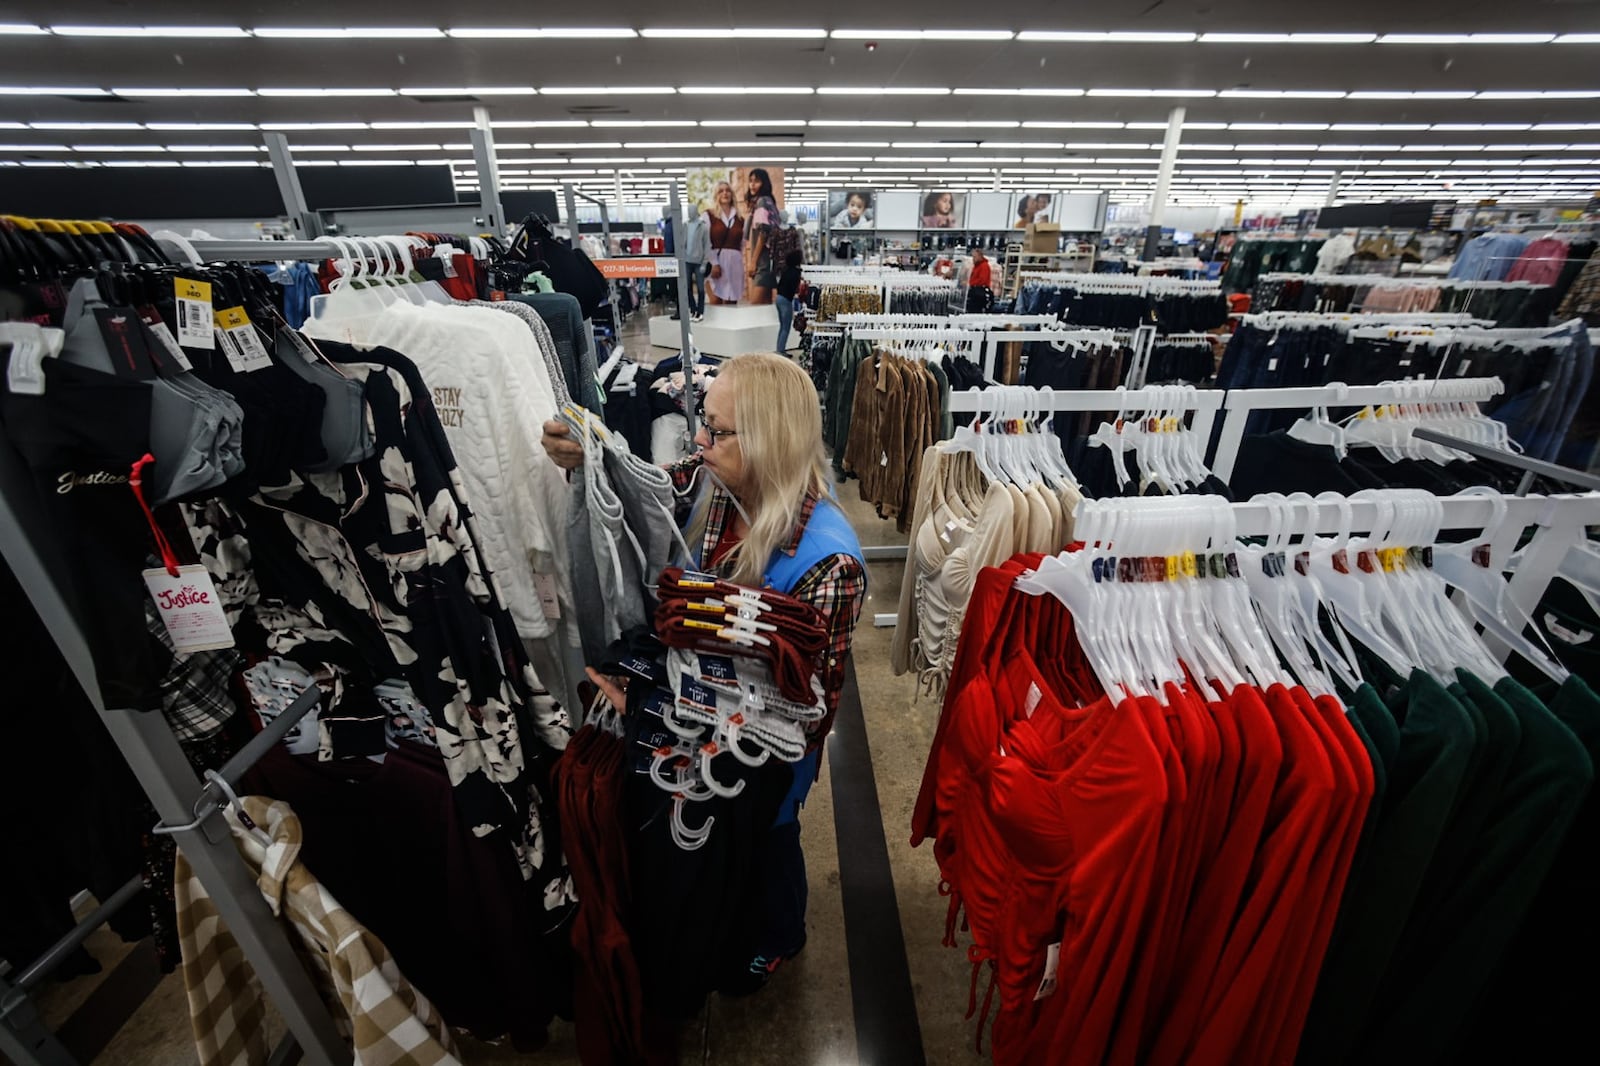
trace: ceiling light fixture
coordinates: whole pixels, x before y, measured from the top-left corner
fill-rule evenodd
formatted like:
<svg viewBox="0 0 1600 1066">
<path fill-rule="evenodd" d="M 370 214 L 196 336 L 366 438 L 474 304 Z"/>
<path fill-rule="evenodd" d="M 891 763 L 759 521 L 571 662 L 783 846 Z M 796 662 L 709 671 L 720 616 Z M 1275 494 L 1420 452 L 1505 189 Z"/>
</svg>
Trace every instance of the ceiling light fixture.
<svg viewBox="0 0 1600 1066">
<path fill-rule="evenodd" d="M 1351 91 L 1346 98 L 1354 100 L 1386 100 L 1409 99 L 1451 100 L 1462 100 L 1471 99 L 1476 95 L 1473 91 L 1403 90 L 1377 90 L 1373 91 Z"/>
<path fill-rule="evenodd" d="M 1021 122 L 1014 120 L 921 120 L 916 122 L 916 127 L 927 128 L 1018 128 Z"/>
<path fill-rule="evenodd" d="M 35 122 L 28 125 L 33 129 L 40 130 L 93 130 L 97 131 L 114 130 L 135 130 L 143 128 L 140 123 L 130 123 L 108 122 L 104 123 L 86 122 Z"/>
<path fill-rule="evenodd" d="M 284 131 L 351 130 L 364 130 L 370 128 L 366 122 L 276 122 L 274 123 L 261 123 L 260 128 L 264 131 Z"/>
<path fill-rule="evenodd" d="M 521 39 L 538 38 L 595 39 L 632 38 L 637 35 L 632 28 L 620 27 L 578 28 L 561 27 L 547 28 L 521 27 L 451 27 L 444 32 L 452 38 L 485 39 L 512 38 Z"/>
<path fill-rule="evenodd" d="M 397 95 L 396 89 L 369 87 L 367 88 L 264 88 L 257 90 L 259 96 L 272 98 L 333 97 L 392 97 Z M 243 90 L 247 95 L 250 90 Z"/>
<path fill-rule="evenodd" d="M 613 86 L 591 87 L 558 86 L 560 87 L 541 87 L 540 92 L 544 95 L 670 95 L 675 94 L 677 90 L 668 86 Z"/>
<path fill-rule="evenodd" d="M 835 29 L 830 36 L 837 39 L 873 41 L 896 40 L 998 41 L 1012 40 L 1015 35 L 1013 31 L 1007 30 L 877 30 Z"/>
<path fill-rule="evenodd" d="M 491 122 L 491 128 L 497 129 L 504 128 L 585 128 L 590 124 L 584 120 L 497 120 Z"/>
<path fill-rule="evenodd" d="M 1235 33 L 1227 32 L 1213 33 L 1209 32 L 1200 34 L 1198 39 L 1202 43 L 1253 44 L 1288 43 L 1317 44 L 1368 44 L 1377 40 L 1377 35 L 1372 33 L 1331 33 L 1309 32 L 1265 33 Z"/>
<path fill-rule="evenodd" d="M 800 119 L 736 119 L 732 120 L 702 120 L 698 123 L 701 127 L 714 128 L 739 128 L 755 126 L 772 127 L 802 127 L 806 125 L 806 120 Z M 685 124 L 692 125 L 696 124 L 691 121 Z M 594 125 L 602 125 L 599 121 Z"/>
<path fill-rule="evenodd" d="M 591 125 L 598 128 L 651 128 L 694 127 L 697 123 L 693 120 L 594 120 Z"/>
<path fill-rule="evenodd" d="M 167 145 L 163 150 L 174 153 L 207 152 L 242 153 L 248 154 L 265 151 L 264 146 L 244 145 Z"/>
<path fill-rule="evenodd" d="M 1542 44 L 1549 43 L 1555 39 L 1555 35 L 1546 33 L 1478 33 L 1456 34 L 1399 33 L 1382 35 L 1378 39 L 1379 44 L 1425 45 L 1442 44 Z"/>
<path fill-rule="evenodd" d="M 1041 42 L 1103 42 L 1156 43 L 1186 43 L 1195 41 L 1197 34 L 1189 32 L 1144 31 L 1023 31 L 1016 36 L 1018 40 Z"/>
<path fill-rule="evenodd" d="M 1591 99 L 1600 98 L 1600 90 L 1528 90 L 1524 91 L 1484 91 L 1476 94 L 1476 98 L 1482 100 L 1525 100 L 1548 99 Z"/>
<path fill-rule="evenodd" d="M 178 38 L 241 38 L 250 36 L 242 27 L 212 26 L 106 26 L 84 25 L 52 25 L 49 29 L 54 35 L 72 37 L 155 37 Z"/>
<path fill-rule="evenodd" d="M 14 23 L 0 23 L 0 36 L 28 36 L 47 35 L 49 31 L 43 27 L 34 24 Z"/>
<path fill-rule="evenodd" d="M 1230 89 L 1220 91 L 1218 95 L 1223 98 L 1246 99 L 1343 99 L 1347 93 L 1341 90 L 1273 90 Z"/>
<path fill-rule="evenodd" d="M 678 89 L 681 94 L 694 95 L 810 95 L 816 91 L 806 86 L 685 86 Z"/>
<path fill-rule="evenodd" d="M 1138 89 L 1101 88 L 1088 90 L 1087 95 L 1091 97 L 1137 97 L 1160 98 L 1168 97 L 1177 98 L 1211 98 L 1217 95 L 1217 90 L 1201 89 Z"/>
<path fill-rule="evenodd" d="M 444 31 L 435 27 L 255 27 L 250 31 L 256 38 L 275 39 L 434 39 L 445 37 Z"/>
<path fill-rule="evenodd" d="M 252 131 L 258 128 L 252 123 L 155 122 L 145 123 L 146 128 L 155 131 Z"/>
<path fill-rule="evenodd" d="M 814 119 L 809 122 L 810 127 L 859 128 L 891 128 L 912 127 L 914 122 L 907 120 L 869 120 L 847 119 L 832 120 L 826 119 Z"/>
<path fill-rule="evenodd" d="M 403 88 L 398 91 L 400 96 L 417 97 L 503 96 L 518 96 L 537 95 L 537 90 L 530 86 L 506 86 L 499 87 L 412 88 Z"/>
<path fill-rule="evenodd" d="M 1113 129 L 1134 128 L 1132 124 L 1127 124 L 1117 121 L 1064 121 L 1042 120 L 1029 120 L 1022 123 L 1023 128 L 1058 129 Z M 1152 127 L 1164 129 L 1167 124 L 1163 122 Z"/>
<path fill-rule="evenodd" d="M 812 39 L 828 37 L 825 29 L 783 28 L 734 28 L 704 27 L 700 28 L 647 28 L 639 31 L 639 36 L 646 38 L 671 39 L 688 39 L 710 41 L 729 37 L 747 39 Z"/>
<path fill-rule="evenodd" d="M 246 88 L 112 88 L 112 95 L 124 97 L 148 97 L 171 98 L 193 97 L 198 98 L 212 97 L 219 98 L 247 97 L 256 95 L 254 91 Z"/>
</svg>

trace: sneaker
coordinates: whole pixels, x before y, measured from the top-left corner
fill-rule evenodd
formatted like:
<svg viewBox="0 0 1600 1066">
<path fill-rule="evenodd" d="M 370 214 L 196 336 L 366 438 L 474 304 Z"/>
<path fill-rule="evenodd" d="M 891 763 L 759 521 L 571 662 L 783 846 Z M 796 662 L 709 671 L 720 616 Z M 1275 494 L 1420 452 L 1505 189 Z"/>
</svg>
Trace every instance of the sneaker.
<svg viewBox="0 0 1600 1066">
<path fill-rule="evenodd" d="M 718 991 L 725 996 L 736 998 L 752 995 L 763 989 L 773 975 L 782 965 L 796 957 L 804 947 L 803 942 L 801 947 L 789 954 L 773 956 L 757 955 L 752 958 L 745 969 L 735 972 L 719 986 Z"/>
</svg>

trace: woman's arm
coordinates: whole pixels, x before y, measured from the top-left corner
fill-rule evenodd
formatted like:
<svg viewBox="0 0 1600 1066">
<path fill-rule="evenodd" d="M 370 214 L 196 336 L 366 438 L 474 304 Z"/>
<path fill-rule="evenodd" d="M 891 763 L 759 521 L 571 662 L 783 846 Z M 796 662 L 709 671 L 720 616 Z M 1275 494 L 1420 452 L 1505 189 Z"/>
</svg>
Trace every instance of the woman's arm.
<svg viewBox="0 0 1600 1066">
<path fill-rule="evenodd" d="M 861 562 L 853 556 L 840 553 L 828 557 L 815 565 L 802 576 L 792 589 L 792 596 L 817 608 L 823 617 L 827 639 L 818 667 L 818 675 L 823 685 L 828 713 L 814 728 L 808 727 L 810 747 L 818 747 L 831 730 L 842 694 L 855 628 L 863 606 L 867 577 Z"/>
</svg>

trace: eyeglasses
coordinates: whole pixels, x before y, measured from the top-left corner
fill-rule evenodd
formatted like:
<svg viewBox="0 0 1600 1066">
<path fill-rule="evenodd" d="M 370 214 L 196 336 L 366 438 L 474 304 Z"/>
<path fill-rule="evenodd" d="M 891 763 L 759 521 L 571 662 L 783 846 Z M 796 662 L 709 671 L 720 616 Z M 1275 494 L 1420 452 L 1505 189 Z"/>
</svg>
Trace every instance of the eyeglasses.
<svg viewBox="0 0 1600 1066">
<path fill-rule="evenodd" d="M 700 427 L 710 439 L 714 448 L 724 438 L 738 436 L 738 431 L 733 429 L 716 429 L 711 427 L 706 420 L 703 395 L 696 400 L 695 410 L 696 418 Z"/>
</svg>

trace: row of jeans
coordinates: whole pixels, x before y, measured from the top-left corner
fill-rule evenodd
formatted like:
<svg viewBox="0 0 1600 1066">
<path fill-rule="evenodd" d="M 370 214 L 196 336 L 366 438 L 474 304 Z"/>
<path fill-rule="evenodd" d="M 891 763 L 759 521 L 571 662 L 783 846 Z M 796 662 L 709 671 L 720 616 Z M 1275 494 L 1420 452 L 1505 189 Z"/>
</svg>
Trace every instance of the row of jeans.
<svg viewBox="0 0 1600 1066">
<path fill-rule="evenodd" d="M 1484 412 L 1505 423 L 1512 439 L 1527 456 L 1586 469 L 1600 428 L 1600 389 L 1596 389 L 1593 352 L 1586 329 L 1573 327 L 1541 340 L 1507 339 L 1485 329 L 1482 338 L 1463 338 L 1459 333 L 1447 343 L 1433 343 L 1435 338 L 1364 337 L 1329 325 L 1277 329 L 1246 323 L 1232 338 L 1217 371 L 1217 386 L 1225 389 L 1315 386 L 1335 382 L 1364 386 L 1404 378 L 1430 379 L 1470 377 L 1500 377 L 1505 393 L 1482 406 Z M 1289 427 L 1301 412 L 1257 411 L 1252 413 L 1245 432 L 1256 434 Z"/>
</svg>

